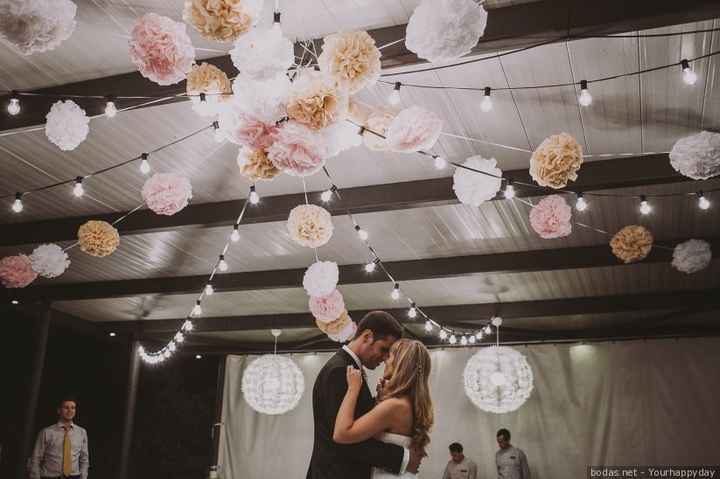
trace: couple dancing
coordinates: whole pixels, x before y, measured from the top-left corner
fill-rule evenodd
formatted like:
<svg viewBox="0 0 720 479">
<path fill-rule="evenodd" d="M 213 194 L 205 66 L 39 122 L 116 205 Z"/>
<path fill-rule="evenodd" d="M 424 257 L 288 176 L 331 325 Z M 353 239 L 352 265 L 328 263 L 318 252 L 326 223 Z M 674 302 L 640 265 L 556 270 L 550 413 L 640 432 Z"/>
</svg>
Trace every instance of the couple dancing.
<svg viewBox="0 0 720 479">
<path fill-rule="evenodd" d="M 431 363 L 428 351 L 421 342 L 402 338 L 402 327 L 390 314 L 380 311 L 369 312 L 360 322 L 355 338 L 335 354 L 324 366 L 316 379 L 313 391 L 314 443 L 307 479 L 380 479 L 415 478 L 426 447 L 430 441 L 429 431 L 433 423 L 433 408 L 428 385 Z M 373 399 L 362 367 L 372 370 L 385 361 L 384 375 L 377 387 L 377 397 Z"/>
</svg>

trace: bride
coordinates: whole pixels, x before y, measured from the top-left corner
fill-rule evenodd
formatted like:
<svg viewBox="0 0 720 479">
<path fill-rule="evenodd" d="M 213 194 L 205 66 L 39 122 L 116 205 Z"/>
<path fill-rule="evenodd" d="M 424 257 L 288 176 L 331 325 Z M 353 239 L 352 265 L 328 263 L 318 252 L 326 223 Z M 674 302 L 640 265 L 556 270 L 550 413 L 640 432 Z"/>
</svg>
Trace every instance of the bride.
<svg viewBox="0 0 720 479">
<path fill-rule="evenodd" d="M 361 371 L 349 366 L 347 372 L 348 388 L 337 415 L 332 440 L 341 444 L 352 444 L 361 442 L 373 437 L 384 442 L 424 451 L 430 440 L 429 431 L 433 424 L 433 408 L 428 384 L 431 362 L 428 351 L 422 343 L 416 340 L 400 339 L 391 347 L 388 359 L 385 364 L 384 377 L 378 392 L 378 404 L 368 413 L 356 419 L 354 413 L 363 380 Z M 389 479 L 398 477 L 381 469 L 374 469 L 373 479 Z M 415 478 L 416 474 L 406 473 L 399 477 L 403 478 Z"/>
</svg>

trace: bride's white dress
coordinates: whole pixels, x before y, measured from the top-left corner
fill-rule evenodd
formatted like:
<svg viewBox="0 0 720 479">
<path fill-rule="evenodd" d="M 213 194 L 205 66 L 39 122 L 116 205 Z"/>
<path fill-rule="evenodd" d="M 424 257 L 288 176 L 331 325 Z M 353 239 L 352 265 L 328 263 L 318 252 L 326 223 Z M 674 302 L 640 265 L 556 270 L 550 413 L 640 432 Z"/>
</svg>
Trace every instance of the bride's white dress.
<svg viewBox="0 0 720 479">
<path fill-rule="evenodd" d="M 399 434 L 386 432 L 376 438 L 385 443 L 395 444 L 409 449 L 411 442 L 411 437 Z M 372 479 L 417 479 L 418 475 L 407 472 L 399 476 L 390 473 L 382 469 L 373 468 L 373 472 Z"/>
</svg>

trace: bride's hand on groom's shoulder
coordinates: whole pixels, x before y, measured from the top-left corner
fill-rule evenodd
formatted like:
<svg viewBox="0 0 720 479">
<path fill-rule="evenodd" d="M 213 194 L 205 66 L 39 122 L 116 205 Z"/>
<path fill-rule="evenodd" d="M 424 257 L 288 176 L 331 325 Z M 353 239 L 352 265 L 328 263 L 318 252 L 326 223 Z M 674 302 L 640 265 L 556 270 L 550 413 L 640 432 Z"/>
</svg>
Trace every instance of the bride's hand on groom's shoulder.
<svg viewBox="0 0 720 479">
<path fill-rule="evenodd" d="M 346 374 L 348 386 L 348 389 L 352 391 L 359 391 L 362 385 L 362 375 L 360 370 L 348 365 Z"/>
<path fill-rule="evenodd" d="M 378 381 L 376 388 L 376 398 L 379 399 L 382 397 L 383 388 L 384 388 L 386 380 L 384 378 L 380 378 Z"/>
</svg>

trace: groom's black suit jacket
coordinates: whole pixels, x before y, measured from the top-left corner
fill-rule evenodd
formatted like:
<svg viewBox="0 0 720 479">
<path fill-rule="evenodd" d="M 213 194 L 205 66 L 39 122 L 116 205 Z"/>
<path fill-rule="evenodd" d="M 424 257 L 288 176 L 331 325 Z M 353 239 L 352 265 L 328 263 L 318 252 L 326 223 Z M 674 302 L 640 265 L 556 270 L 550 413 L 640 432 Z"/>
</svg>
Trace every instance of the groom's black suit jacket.
<svg viewBox="0 0 720 479">
<path fill-rule="evenodd" d="M 357 367 L 353 359 L 345 350 L 341 349 L 324 365 L 315 382 L 313 390 L 314 444 L 307 479 L 371 479 L 371 466 L 383 468 L 393 473 L 398 474 L 402 464 L 404 452 L 403 447 L 385 443 L 372 439 L 357 444 L 345 445 L 338 444 L 333 441 L 334 426 L 337 414 L 347 389 L 346 368 L 350 366 Z M 366 383 L 364 381 L 358 400 L 355 412 L 356 419 L 374 408 L 375 402 Z"/>
</svg>

